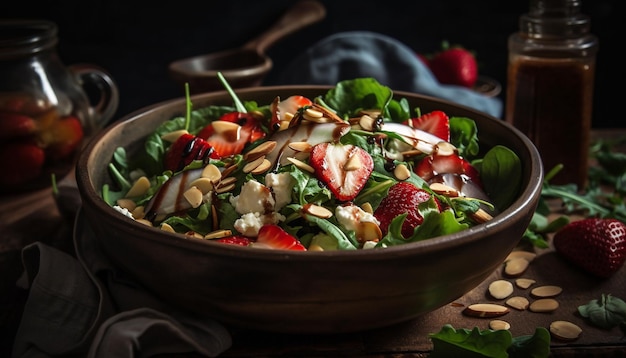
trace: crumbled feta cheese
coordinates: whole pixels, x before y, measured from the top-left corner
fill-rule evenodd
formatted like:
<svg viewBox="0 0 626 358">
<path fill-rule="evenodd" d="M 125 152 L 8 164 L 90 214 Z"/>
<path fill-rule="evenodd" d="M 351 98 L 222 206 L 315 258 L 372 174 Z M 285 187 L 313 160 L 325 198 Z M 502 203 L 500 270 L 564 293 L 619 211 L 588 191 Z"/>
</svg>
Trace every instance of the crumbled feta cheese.
<svg viewBox="0 0 626 358">
<path fill-rule="evenodd" d="M 361 209 L 360 207 L 351 204 L 349 205 L 341 206 L 337 206 L 335 213 L 337 220 L 345 229 L 353 231 L 357 231 L 359 223 L 364 222 L 372 222 L 380 226 L 380 222 L 371 214 Z"/>
<path fill-rule="evenodd" d="M 257 237 L 259 229 L 264 225 L 269 224 L 276 224 L 280 221 L 285 220 L 284 216 L 278 213 L 261 214 L 258 212 L 251 213 L 247 213 L 242 215 L 240 219 L 237 219 L 234 224 L 234 228 L 243 235 L 249 237 Z"/>
<path fill-rule="evenodd" d="M 114 208 L 114 209 L 124 215 L 134 220 L 134 218 L 131 212 L 127 209 L 117 205 L 116 205 L 112 207 Z"/>
<path fill-rule="evenodd" d="M 274 196 L 275 204 L 274 211 L 278 211 L 291 202 L 291 196 L 295 181 L 289 173 L 268 173 L 265 178 L 265 185 L 270 188 Z"/>
<path fill-rule="evenodd" d="M 363 243 L 362 249 L 374 249 L 378 243 L 379 242 L 371 241 L 367 241 Z"/>
<path fill-rule="evenodd" d="M 243 184 L 240 194 L 237 196 L 233 196 L 230 198 L 230 202 L 239 214 L 256 213 L 254 212 L 263 213 L 274 210 L 275 205 L 275 201 L 269 189 L 264 185 L 255 180 L 250 180 Z"/>
</svg>

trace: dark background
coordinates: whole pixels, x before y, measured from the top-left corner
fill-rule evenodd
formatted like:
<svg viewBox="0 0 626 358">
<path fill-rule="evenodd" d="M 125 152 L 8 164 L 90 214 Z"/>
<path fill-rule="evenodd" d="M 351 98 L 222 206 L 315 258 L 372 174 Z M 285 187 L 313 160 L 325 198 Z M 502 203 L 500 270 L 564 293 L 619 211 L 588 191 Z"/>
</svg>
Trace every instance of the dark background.
<svg viewBox="0 0 626 358">
<path fill-rule="evenodd" d="M 120 103 L 116 118 L 156 102 L 184 96 L 184 89 L 168 78 L 167 67 L 170 62 L 182 58 L 240 46 L 271 26 L 295 0 L 283 0 L 175 1 L 138 3 L 118 0 L 80 1 L 66 1 L 4 2 L 0 7 L 0 16 L 6 18 L 41 18 L 55 21 L 59 27 L 59 55 L 65 64 L 84 62 L 99 65 L 110 73 L 120 88 Z M 517 29 L 519 15 L 528 10 L 528 0 L 509 1 L 493 0 L 477 1 L 459 0 L 415 1 L 399 0 L 369 1 L 321 0 L 328 12 L 325 19 L 277 43 L 267 51 L 274 62 L 273 69 L 265 80 L 266 85 L 279 84 L 277 79 L 281 69 L 309 46 L 334 33 L 355 30 L 374 31 L 396 38 L 418 52 L 431 53 L 437 50 L 443 40 L 462 45 L 476 53 L 481 74 L 498 80 L 506 88 L 507 37 Z M 592 32 L 599 37 L 600 47 L 597 59 L 593 128 L 626 127 L 619 105 L 622 100 L 622 81 L 626 78 L 622 58 L 616 53 L 622 42 L 617 36 L 623 17 L 623 3 L 618 0 L 585 0 L 582 11 L 591 17 Z M 499 96 L 505 102 L 505 90 Z"/>
</svg>

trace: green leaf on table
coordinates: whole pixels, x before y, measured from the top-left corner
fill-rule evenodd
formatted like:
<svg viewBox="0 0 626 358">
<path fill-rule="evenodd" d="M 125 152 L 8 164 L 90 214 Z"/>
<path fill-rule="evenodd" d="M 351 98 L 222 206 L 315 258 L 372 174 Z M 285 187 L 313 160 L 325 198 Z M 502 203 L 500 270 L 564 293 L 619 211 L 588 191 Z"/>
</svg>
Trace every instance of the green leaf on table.
<svg viewBox="0 0 626 358">
<path fill-rule="evenodd" d="M 590 301 L 586 304 L 578 307 L 578 311 L 582 317 L 587 318 L 592 324 L 601 328 L 608 329 L 615 327 L 626 322 L 626 303 L 621 299 L 608 294 L 602 294 L 600 299 L 595 299 Z"/>
</svg>

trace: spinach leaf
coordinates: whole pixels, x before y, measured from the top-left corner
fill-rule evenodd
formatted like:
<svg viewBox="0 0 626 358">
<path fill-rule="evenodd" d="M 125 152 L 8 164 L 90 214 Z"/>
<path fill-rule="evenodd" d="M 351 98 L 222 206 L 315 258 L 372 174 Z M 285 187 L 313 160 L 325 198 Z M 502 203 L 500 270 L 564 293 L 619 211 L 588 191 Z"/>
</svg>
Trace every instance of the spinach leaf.
<svg viewBox="0 0 626 358">
<path fill-rule="evenodd" d="M 600 299 L 595 299 L 590 301 L 586 304 L 578 307 L 578 311 L 582 317 L 587 318 L 593 324 L 604 329 L 608 329 L 621 324 L 626 323 L 626 303 L 621 299 L 608 294 L 602 294 Z"/>
<path fill-rule="evenodd" d="M 518 195 L 520 190 L 521 184 L 522 168 L 520 159 L 513 151 L 506 147 L 501 145 L 496 145 L 487 152 L 481 162 L 480 168 L 480 172 L 484 187 L 488 189 L 487 195 L 488 195 L 497 209 L 502 210 L 508 207 Z"/>
</svg>

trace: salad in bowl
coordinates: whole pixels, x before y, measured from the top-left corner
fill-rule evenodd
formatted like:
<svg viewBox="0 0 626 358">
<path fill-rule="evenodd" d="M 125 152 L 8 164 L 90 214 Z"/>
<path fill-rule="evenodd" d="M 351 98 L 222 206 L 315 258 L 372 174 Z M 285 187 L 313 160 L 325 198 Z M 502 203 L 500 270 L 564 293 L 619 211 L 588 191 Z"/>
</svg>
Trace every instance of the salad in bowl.
<svg viewBox="0 0 626 358">
<path fill-rule="evenodd" d="M 471 117 L 450 116 L 444 111 L 412 108 L 406 99 L 394 97 L 393 91 L 372 78 L 360 78 L 341 82 L 323 94 L 310 98 L 297 93 L 282 98 L 277 96 L 269 103 L 242 101 L 228 86 L 234 105 L 212 105 L 196 108 L 187 96 L 185 114 L 163 122 L 143 141 L 143 149 L 131 155 L 121 146 L 116 149 L 108 167 L 112 180 L 102 186 L 102 198 L 114 209 L 138 222 L 186 237 L 251 248 L 316 251 L 380 249 L 452 234 L 489 221 L 514 201 L 522 189 L 522 162 L 514 151 L 503 145 L 482 148 L 477 125 Z"/>
</svg>

